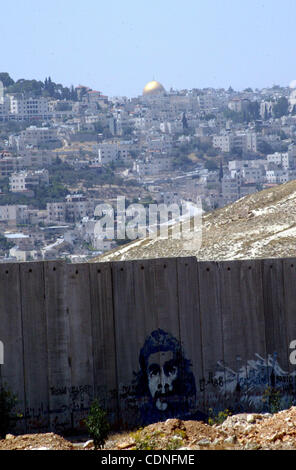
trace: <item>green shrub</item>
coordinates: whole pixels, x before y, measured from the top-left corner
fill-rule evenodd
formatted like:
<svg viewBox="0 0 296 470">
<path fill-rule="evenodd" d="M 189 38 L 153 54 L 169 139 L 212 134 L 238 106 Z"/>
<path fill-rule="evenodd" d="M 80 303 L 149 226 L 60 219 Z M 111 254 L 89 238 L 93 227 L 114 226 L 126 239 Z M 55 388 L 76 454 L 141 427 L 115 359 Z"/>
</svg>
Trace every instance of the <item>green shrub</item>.
<svg viewBox="0 0 296 470">
<path fill-rule="evenodd" d="M 94 400 L 91 406 L 90 412 L 85 422 L 89 433 L 94 442 L 95 449 L 102 448 L 104 445 L 109 433 L 110 429 L 110 425 L 108 421 L 106 411 L 101 408 L 97 400 Z"/>
<path fill-rule="evenodd" d="M 135 433 L 133 435 L 135 442 L 135 450 L 153 450 L 157 449 L 158 441 L 158 439 L 161 433 L 158 431 L 156 431 L 150 434 L 144 433 L 142 433 L 142 428 Z"/>
<path fill-rule="evenodd" d="M 184 442 L 182 438 L 182 435 L 178 433 L 176 433 L 168 440 L 165 450 L 176 450 L 183 446 L 184 444 Z"/>
<path fill-rule="evenodd" d="M 20 416 L 13 412 L 13 408 L 14 408 L 17 402 L 16 396 L 6 387 L 0 385 L 0 438 L 4 438 L 6 434 L 12 430 L 15 425 L 16 421 Z"/>
<path fill-rule="evenodd" d="M 262 398 L 263 403 L 266 404 L 270 413 L 274 414 L 280 411 L 281 409 L 281 395 L 280 391 L 272 387 L 268 386 L 264 391 Z"/>
<path fill-rule="evenodd" d="M 231 414 L 230 410 L 226 409 L 215 414 L 212 408 L 211 409 L 210 407 L 209 412 L 208 424 L 212 425 L 217 424 L 221 424 L 226 420 L 228 416 L 231 416 Z"/>
</svg>

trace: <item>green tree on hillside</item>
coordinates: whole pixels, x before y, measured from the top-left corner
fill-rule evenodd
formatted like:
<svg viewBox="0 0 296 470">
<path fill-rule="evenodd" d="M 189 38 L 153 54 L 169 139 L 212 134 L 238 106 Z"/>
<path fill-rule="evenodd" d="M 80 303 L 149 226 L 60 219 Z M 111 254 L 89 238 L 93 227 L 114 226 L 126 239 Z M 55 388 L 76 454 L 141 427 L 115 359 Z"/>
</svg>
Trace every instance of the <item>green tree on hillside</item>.
<svg viewBox="0 0 296 470">
<path fill-rule="evenodd" d="M 283 97 L 281 97 L 274 106 L 273 110 L 274 116 L 275 118 L 279 118 L 283 116 L 288 114 L 289 104 L 287 98 Z"/>
<path fill-rule="evenodd" d="M 1 73 L 0 74 L 0 82 L 1 80 L 5 88 L 6 87 L 7 87 L 14 84 L 14 80 L 11 78 L 7 72 L 3 72 Z"/>
</svg>

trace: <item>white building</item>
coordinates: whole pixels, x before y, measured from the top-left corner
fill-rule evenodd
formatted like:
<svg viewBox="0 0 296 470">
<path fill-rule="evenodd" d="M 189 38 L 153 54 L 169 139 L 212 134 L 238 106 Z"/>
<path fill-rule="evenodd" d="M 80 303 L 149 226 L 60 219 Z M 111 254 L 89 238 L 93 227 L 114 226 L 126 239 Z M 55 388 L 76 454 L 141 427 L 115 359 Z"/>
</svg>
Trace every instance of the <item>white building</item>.
<svg viewBox="0 0 296 470">
<path fill-rule="evenodd" d="M 84 195 L 80 194 L 76 194 L 74 195 L 70 195 L 66 196 L 66 219 L 69 221 L 73 221 L 80 220 L 84 217 L 93 216 L 95 207 L 94 201 L 87 199 Z"/>
<path fill-rule="evenodd" d="M 49 183 L 49 174 L 47 169 L 41 169 L 43 170 L 29 171 L 23 171 L 12 174 L 9 179 L 9 185 L 10 191 L 15 192 L 19 192 L 32 191 L 42 183 L 48 185 Z"/>
<path fill-rule="evenodd" d="M 47 218 L 47 223 L 56 222 L 65 222 L 66 220 L 66 202 L 64 201 L 62 202 L 55 202 L 47 203 L 46 206 L 48 215 Z"/>
<path fill-rule="evenodd" d="M 0 222 L 10 223 L 14 225 L 21 223 L 25 223 L 27 222 L 28 214 L 28 206 L 26 205 L 3 205 L 1 206 L 0 207 Z"/>
<path fill-rule="evenodd" d="M 172 158 L 167 155 L 168 154 L 162 153 L 164 154 L 151 154 L 143 159 L 136 160 L 133 165 L 133 171 L 140 176 L 153 176 L 162 173 L 170 171 L 172 167 Z"/>
<path fill-rule="evenodd" d="M 15 118 L 17 120 L 30 119 L 33 117 L 42 118 L 46 118 L 50 117 L 49 107 L 47 99 L 42 97 L 36 98 L 26 98 L 22 95 L 19 96 L 15 95 L 8 95 L 10 103 L 10 117 L 11 119 Z"/>
<path fill-rule="evenodd" d="M 242 135 L 242 148 L 243 152 L 248 152 L 257 153 L 258 151 L 258 145 L 261 141 L 261 137 L 255 132 L 248 132 L 243 134 Z"/>
<path fill-rule="evenodd" d="M 269 101 L 262 101 L 260 104 L 260 115 L 262 118 L 263 119 L 271 117 L 273 112 L 273 108 L 275 104 L 275 102 Z"/>
<path fill-rule="evenodd" d="M 222 184 L 222 195 L 224 202 L 224 204 L 229 204 L 233 202 L 239 198 L 240 196 L 240 183 L 239 178 L 233 178 L 232 179 L 230 175 L 226 175 L 223 177 Z"/>
<path fill-rule="evenodd" d="M 232 150 L 233 146 L 233 136 L 230 134 L 224 134 L 220 135 L 214 135 L 213 138 L 213 147 L 218 149 L 222 152 L 224 153 L 228 153 Z"/>
<path fill-rule="evenodd" d="M 251 102 L 247 99 L 235 97 L 229 101 L 228 106 L 229 109 L 235 112 L 242 112 L 248 110 L 250 103 Z"/>
<path fill-rule="evenodd" d="M 57 202 L 47 203 L 47 209 L 48 213 L 47 222 L 49 223 L 53 222 L 78 221 L 82 220 L 85 217 L 91 217 L 94 215 L 95 203 L 93 200 L 89 200 L 84 196 L 80 194 L 75 195 L 67 195 L 65 201 Z"/>
<path fill-rule="evenodd" d="M 10 108 L 10 102 L 9 98 L 4 95 L 4 87 L 2 82 L 0 80 L 0 121 L 3 121 L 8 119 L 9 112 Z"/>
<path fill-rule="evenodd" d="M 119 142 L 106 142 L 99 144 L 98 149 L 98 158 L 100 164 L 106 164 L 110 163 L 114 161 L 128 161 L 130 157 L 131 144 L 118 141 Z"/>
<path fill-rule="evenodd" d="M 177 133 L 181 133 L 183 130 L 183 124 L 181 120 L 177 120 L 173 121 L 169 121 L 161 122 L 160 124 L 160 128 L 161 132 L 171 134 Z"/>
<path fill-rule="evenodd" d="M 266 173 L 266 179 L 268 183 L 282 184 L 295 179 L 296 177 L 296 170 L 295 170 L 273 169 L 275 170 L 268 170 Z"/>
<path fill-rule="evenodd" d="M 244 183 L 251 184 L 264 182 L 265 178 L 265 172 L 264 168 L 242 168 L 241 173 L 241 177 L 244 182 Z"/>
<path fill-rule="evenodd" d="M 254 132 L 239 132 L 235 133 L 224 133 L 220 135 L 213 135 L 213 147 L 218 149 L 222 152 L 227 153 L 231 152 L 234 149 L 240 150 L 244 153 L 249 153 L 247 152 L 256 153 L 258 150 L 258 145 L 261 141 L 261 137 Z"/>
<path fill-rule="evenodd" d="M 33 146 L 37 147 L 43 144 L 49 144 L 54 143 L 58 140 L 58 136 L 57 129 L 45 127 L 30 126 L 26 130 L 22 131 L 18 141 L 18 146 L 20 149 L 26 146 L 26 145 Z"/>
<path fill-rule="evenodd" d="M 153 136 L 148 136 L 147 139 L 147 147 L 148 151 L 153 152 L 169 152 L 172 148 L 172 136 L 166 134 L 159 137 Z"/>
<path fill-rule="evenodd" d="M 275 153 L 267 155 L 267 159 L 268 163 L 272 163 L 276 165 L 280 166 L 284 169 L 293 169 L 295 166 L 295 157 L 293 152 L 286 152 L 282 153 L 278 152 L 275 152 Z"/>
</svg>

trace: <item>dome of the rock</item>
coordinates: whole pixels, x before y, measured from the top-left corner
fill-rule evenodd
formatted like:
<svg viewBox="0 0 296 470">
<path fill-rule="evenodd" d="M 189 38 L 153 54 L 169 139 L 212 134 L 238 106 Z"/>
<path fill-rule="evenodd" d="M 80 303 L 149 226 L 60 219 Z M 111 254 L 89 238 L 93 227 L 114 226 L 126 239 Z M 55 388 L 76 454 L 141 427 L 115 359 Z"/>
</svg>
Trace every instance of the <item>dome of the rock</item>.
<svg viewBox="0 0 296 470">
<path fill-rule="evenodd" d="M 165 92 L 165 90 L 163 86 L 158 82 L 154 80 L 147 83 L 143 90 L 143 95 L 147 96 L 152 95 L 164 94 Z"/>
</svg>

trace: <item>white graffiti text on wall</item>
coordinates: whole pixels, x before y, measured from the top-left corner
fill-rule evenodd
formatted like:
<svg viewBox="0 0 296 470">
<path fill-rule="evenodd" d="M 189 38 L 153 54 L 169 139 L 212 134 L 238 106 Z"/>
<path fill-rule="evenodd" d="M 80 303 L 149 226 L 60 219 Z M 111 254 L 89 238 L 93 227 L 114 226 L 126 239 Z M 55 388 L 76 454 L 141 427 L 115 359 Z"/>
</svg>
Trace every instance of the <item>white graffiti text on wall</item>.
<svg viewBox="0 0 296 470">
<path fill-rule="evenodd" d="M 0 339 L 0 365 L 3 365 L 4 363 L 4 344 Z"/>
<path fill-rule="evenodd" d="M 265 390 L 269 387 L 280 392 L 280 400 L 279 407 L 282 409 L 293 405 L 295 401 L 296 377 L 296 371 L 290 372 L 284 370 L 280 365 L 277 358 L 277 353 L 272 354 L 268 354 L 267 358 L 263 358 L 259 354 L 255 354 L 255 358 L 249 360 L 235 371 L 222 362 L 218 362 L 219 370 L 216 371 L 214 378 L 218 381 L 220 380 L 224 382 L 224 393 L 229 400 L 234 403 L 235 395 L 240 405 L 243 410 L 253 410 L 261 411 L 264 406 L 262 399 Z"/>
<path fill-rule="evenodd" d="M 289 358 L 290 362 L 292 365 L 296 365 L 296 340 L 294 340 L 290 342 L 290 344 L 289 348 L 293 350 L 290 354 Z"/>
</svg>

